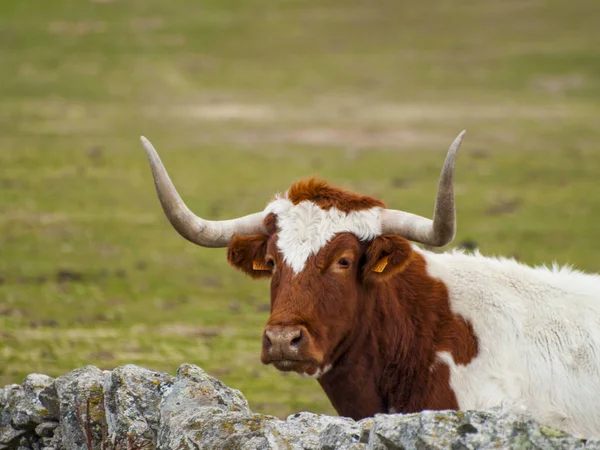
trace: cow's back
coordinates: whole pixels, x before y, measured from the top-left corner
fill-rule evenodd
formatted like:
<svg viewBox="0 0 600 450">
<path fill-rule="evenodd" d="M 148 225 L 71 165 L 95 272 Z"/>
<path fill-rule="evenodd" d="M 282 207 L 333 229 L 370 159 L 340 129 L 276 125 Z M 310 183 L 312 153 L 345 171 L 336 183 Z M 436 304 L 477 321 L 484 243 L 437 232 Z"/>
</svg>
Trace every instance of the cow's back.
<svg viewBox="0 0 600 450">
<path fill-rule="evenodd" d="M 439 254 L 425 253 L 429 273 L 444 282 L 448 289 L 452 310 L 470 321 L 478 340 L 478 355 L 466 366 L 457 365 L 448 353 L 438 353 L 439 359 L 451 367 L 451 383 L 461 409 L 486 408 L 502 404 L 512 407 L 524 408 L 542 422 L 585 437 L 600 437 L 600 404 L 597 400 L 600 393 L 600 277 L 565 269 L 532 268 L 510 260 L 455 253 Z"/>
</svg>

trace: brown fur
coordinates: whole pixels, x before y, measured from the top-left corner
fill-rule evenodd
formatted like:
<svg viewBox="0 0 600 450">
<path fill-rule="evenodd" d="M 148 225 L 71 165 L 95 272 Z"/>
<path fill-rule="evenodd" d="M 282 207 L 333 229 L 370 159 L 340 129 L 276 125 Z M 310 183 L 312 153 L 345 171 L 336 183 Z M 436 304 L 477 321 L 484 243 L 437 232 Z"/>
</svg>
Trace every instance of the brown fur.
<svg viewBox="0 0 600 450">
<path fill-rule="evenodd" d="M 410 247 L 405 239 L 395 236 L 382 236 L 373 241 L 366 253 L 362 301 L 373 308 L 365 313 L 354 343 L 338 361 L 334 370 L 324 375 L 319 381 L 338 412 L 356 419 L 369 416 L 378 412 L 416 412 L 424 410 L 458 409 L 458 403 L 449 383 L 449 367 L 435 360 L 435 352 L 448 350 L 458 364 L 468 364 L 477 354 L 477 340 L 471 326 L 467 321 L 451 312 L 447 290 L 443 283 L 428 276 L 424 257 L 413 252 L 405 253 Z M 391 254 L 388 266 L 382 275 L 368 271 L 383 254 Z M 359 385 L 361 397 L 358 401 L 352 393 Z M 387 270 L 396 276 L 386 276 Z M 400 254 L 405 254 L 405 260 L 401 259 Z"/>
<path fill-rule="evenodd" d="M 478 354 L 477 340 L 471 325 L 465 320 L 451 312 L 447 289 L 441 281 L 431 278 L 427 273 L 425 260 L 420 254 L 413 252 L 405 239 L 397 236 L 381 236 L 373 241 L 368 250 L 365 268 L 372 267 L 381 255 L 390 254 L 390 266 L 385 270 L 396 274 L 392 277 L 365 271 L 366 300 L 377 305 L 374 309 L 368 329 L 373 330 L 365 341 L 366 347 L 378 347 L 380 360 L 362 357 L 359 346 L 352 347 L 356 360 L 353 377 L 363 372 L 379 374 L 379 387 L 382 411 L 414 412 L 426 409 L 457 409 L 458 405 L 454 394 L 449 385 L 449 370 L 446 365 L 435 361 L 435 352 L 448 350 L 458 364 L 467 364 Z M 327 374 L 322 381 L 322 386 L 336 397 L 336 383 L 330 383 Z M 398 273 L 397 266 L 406 266 Z"/>
<path fill-rule="evenodd" d="M 292 185 L 288 191 L 288 198 L 293 204 L 297 204 L 303 201 L 312 201 L 323 209 L 328 210 L 333 207 L 344 212 L 348 212 L 369 209 L 375 207 L 385 207 L 384 203 L 372 197 L 359 195 L 343 189 L 331 186 L 327 182 L 313 178 L 302 180 Z"/>
<path fill-rule="evenodd" d="M 436 352 L 449 351 L 457 364 L 468 364 L 478 354 L 478 342 L 470 323 L 451 311 L 448 291 L 442 282 L 429 276 L 423 256 L 413 251 L 407 239 L 393 235 L 381 236 L 368 243 L 361 242 L 351 233 L 340 233 L 315 255 L 310 257 L 303 271 L 296 276 L 284 263 L 277 247 L 276 217 L 272 214 L 265 219 L 268 236 L 236 237 L 229 246 L 228 261 L 254 278 L 271 276 L 271 313 L 265 329 L 297 328 L 302 330 L 305 341 L 295 356 L 294 367 L 281 369 L 310 373 L 329 364 L 334 367 L 318 380 L 339 414 L 357 419 L 392 411 L 408 413 L 425 410 L 458 409 L 457 399 L 450 386 L 449 366 L 436 359 Z M 330 186 L 324 182 L 312 179 L 294 184 L 287 194 L 294 204 L 309 199 L 325 209 L 335 207 L 346 212 L 385 205 L 377 200 L 353 194 Z M 269 260 L 274 263 L 273 271 L 258 271 L 253 268 L 253 261 L 257 262 L 254 267 L 264 266 Z M 388 262 L 381 273 L 372 270 L 385 258 Z M 269 364 L 269 355 L 263 344 L 262 361 Z"/>
<path fill-rule="evenodd" d="M 262 278 L 271 276 L 271 272 L 263 270 L 255 270 L 253 266 L 254 260 L 264 262 L 267 245 L 269 237 L 265 235 L 252 235 L 252 236 L 234 237 L 228 247 L 227 257 L 230 264 L 235 267 L 243 271 L 253 278 Z"/>
<path fill-rule="evenodd" d="M 369 244 L 361 243 L 352 234 L 344 233 L 337 236 L 317 255 L 310 258 L 303 272 L 293 277 L 291 269 L 282 264 L 276 246 L 276 235 L 270 237 L 265 254 L 275 255 L 277 267 L 273 275 L 271 290 L 271 314 L 267 326 L 300 326 L 308 332 L 308 343 L 299 356 L 308 363 L 301 366 L 303 372 L 310 366 L 333 364 L 333 369 L 318 380 L 339 414 L 357 419 L 392 411 L 408 413 L 425 410 L 458 409 L 458 403 L 449 383 L 449 368 L 434 358 L 437 351 L 450 351 L 457 364 L 467 364 L 477 355 L 478 345 L 472 326 L 465 319 L 452 313 L 445 284 L 427 275 L 425 259 L 413 251 L 407 240 L 397 236 L 380 236 Z M 327 271 L 341 253 L 353 255 L 352 267 L 344 273 Z M 370 270 L 383 256 L 388 256 L 388 265 L 381 275 Z M 254 246 L 258 240 L 251 236 L 246 246 L 251 255 L 262 255 Z M 249 265 L 244 261 L 242 269 L 246 271 Z"/>
</svg>

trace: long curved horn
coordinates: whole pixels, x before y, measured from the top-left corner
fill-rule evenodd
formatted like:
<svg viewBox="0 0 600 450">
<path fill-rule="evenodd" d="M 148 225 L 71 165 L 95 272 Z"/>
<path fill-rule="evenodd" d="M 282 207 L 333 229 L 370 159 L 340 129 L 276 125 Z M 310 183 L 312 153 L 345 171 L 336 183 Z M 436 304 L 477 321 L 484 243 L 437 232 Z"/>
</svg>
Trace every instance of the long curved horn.
<svg viewBox="0 0 600 450">
<path fill-rule="evenodd" d="M 440 177 L 434 211 L 433 221 L 429 219 L 409 213 L 397 210 L 385 209 L 382 213 L 381 219 L 382 233 L 387 234 L 398 234 L 410 240 L 428 245 L 439 247 L 446 245 L 453 240 L 456 230 L 456 217 L 454 197 L 454 173 L 456 156 L 466 132 L 463 130 L 456 138 L 450 146 Z"/>
<path fill-rule="evenodd" d="M 146 152 L 153 176 L 156 189 L 162 207 L 166 216 L 174 228 L 186 239 L 198 245 L 206 247 L 226 247 L 234 235 L 267 234 L 264 224 L 265 212 L 260 212 L 230 220 L 216 221 L 205 220 L 195 215 L 184 203 L 174 186 L 158 154 L 149 140 L 142 136 L 141 141 Z"/>
</svg>

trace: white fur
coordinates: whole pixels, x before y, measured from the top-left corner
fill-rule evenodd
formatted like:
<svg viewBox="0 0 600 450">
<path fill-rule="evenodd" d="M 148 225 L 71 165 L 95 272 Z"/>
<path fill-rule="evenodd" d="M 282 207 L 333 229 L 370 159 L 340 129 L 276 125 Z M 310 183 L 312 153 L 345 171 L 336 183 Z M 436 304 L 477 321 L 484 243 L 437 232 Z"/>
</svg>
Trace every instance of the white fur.
<svg viewBox="0 0 600 450">
<path fill-rule="evenodd" d="M 302 373 L 300 375 L 305 378 L 317 379 L 319 378 L 331 370 L 332 366 L 333 365 L 329 364 L 324 367 L 319 367 L 314 374 Z"/>
<path fill-rule="evenodd" d="M 381 208 L 375 207 L 370 209 L 346 213 L 334 208 L 324 210 L 314 203 L 309 201 L 304 201 L 295 205 L 285 197 L 280 197 L 271 202 L 264 210 L 268 213 L 273 213 L 277 216 L 278 236 L 278 247 L 282 254 L 286 263 L 292 268 L 296 275 L 304 269 L 306 262 L 310 256 L 318 253 L 337 233 L 346 232 L 352 233 L 361 240 L 370 240 L 381 234 Z"/>
<path fill-rule="evenodd" d="M 424 251 L 415 246 L 414 250 L 424 255 L 429 274 L 443 282 L 448 289 L 452 310 L 470 321 L 478 340 L 479 352 L 475 359 L 466 365 L 456 364 L 449 352 L 438 352 L 438 363 L 446 363 L 450 368 L 450 381 L 461 410 L 505 406 L 526 411 L 541 422 L 583 437 L 600 437 L 600 276 L 586 274 L 567 268 L 528 267 L 510 259 L 484 257 L 478 254 L 470 255 L 456 251 L 440 254 Z M 381 235 L 380 207 L 347 214 L 334 208 L 326 211 L 308 200 L 295 205 L 284 196 L 271 202 L 264 211 L 277 215 L 278 247 L 296 275 L 302 271 L 308 258 L 326 245 L 336 233 L 349 232 L 366 241 Z M 327 371 L 328 367 L 310 376 L 317 378 Z"/>
<path fill-rule="evenodd" d="M 450 367 L 451 383 L 461 410 L 506 405 L 525 410 L 543 423 L 583 437 L 600 437 L 600 276 L 586 274 L 567 268 L 528 267 L 513 260 L 492 258 L 455 252 L 436 254 L 414 248 L 426 258 L 429 274 L 444 282 L 448 289 L 452 310 L 471 322 L 479 344 L 479 353 L 468 365 L 457 365 L 449 352 L 438 352 L 438 359 Z"/>
</svg>

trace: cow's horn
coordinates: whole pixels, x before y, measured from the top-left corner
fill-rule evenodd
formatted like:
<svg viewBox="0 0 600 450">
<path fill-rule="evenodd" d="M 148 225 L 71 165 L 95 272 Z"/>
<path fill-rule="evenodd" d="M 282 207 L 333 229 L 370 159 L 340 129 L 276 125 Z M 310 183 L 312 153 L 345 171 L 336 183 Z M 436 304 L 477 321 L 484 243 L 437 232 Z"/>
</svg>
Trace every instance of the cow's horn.
<svg viewBox="0 0 600 450">
<path fill-rule="evenodd" d="M 462 131 L 456 138 L 450 146 L 440 177 L 434 211 L 434 216 L 433 220 L 402 211 L 386 209 L 382 213 L 381 222 L 383 234 L 398 234 L 410 240 L 428 245 L 440 247 L 445 245 L 453 240 L 456 230 L 456 218 L 454 196 L 454 172 L 456 156 L 466 131 Z"/>
<path fill-rule="evenodd" d="M 185 204 L 179 195 L 162 163 L 158 154 L 149 140 L 142 136 L 141 141 L 147 155 L 152 172 L 158 196 L 165 214 L 172 225 L 184 238 L 198 245 L 206 247 L 226 247 L 234 235 L 267 234 L 264 224 L 265 213 L 261 212 L 230 220 L 216 221 L 205 220 L 195 215 Z"/>
</svg>

